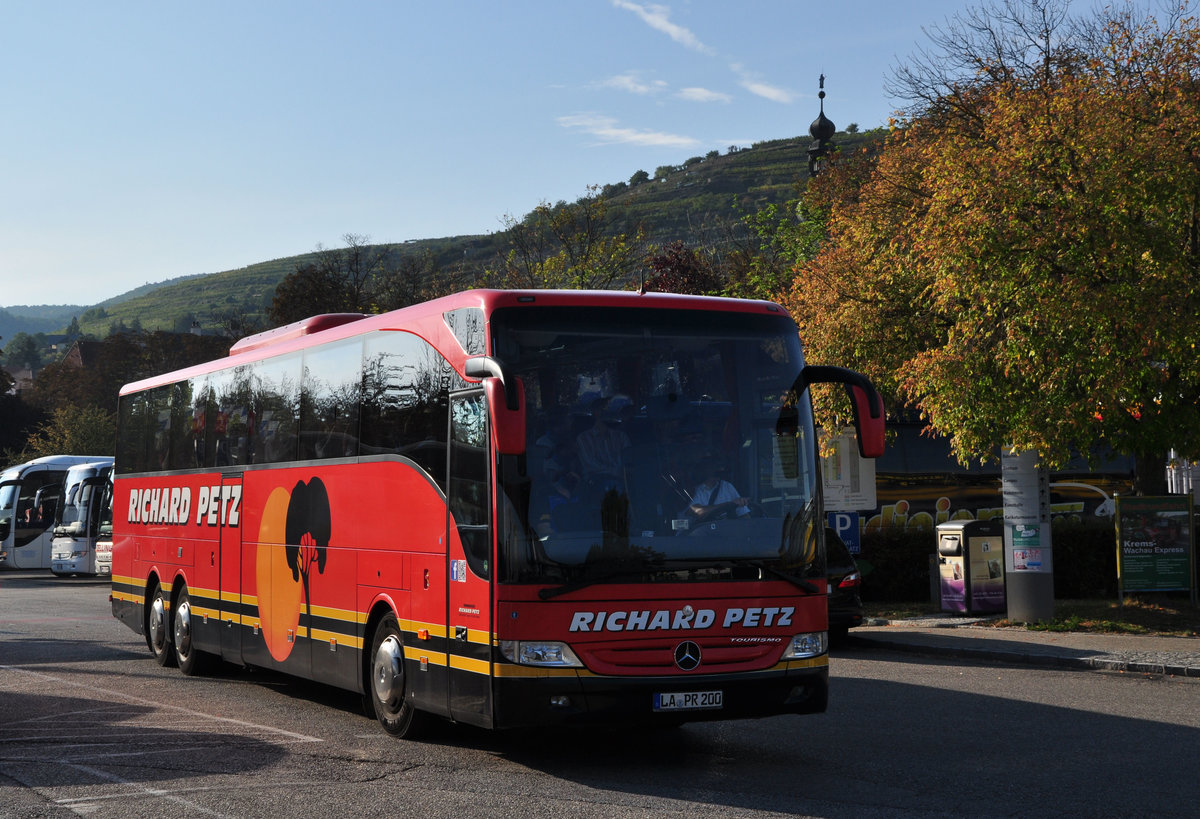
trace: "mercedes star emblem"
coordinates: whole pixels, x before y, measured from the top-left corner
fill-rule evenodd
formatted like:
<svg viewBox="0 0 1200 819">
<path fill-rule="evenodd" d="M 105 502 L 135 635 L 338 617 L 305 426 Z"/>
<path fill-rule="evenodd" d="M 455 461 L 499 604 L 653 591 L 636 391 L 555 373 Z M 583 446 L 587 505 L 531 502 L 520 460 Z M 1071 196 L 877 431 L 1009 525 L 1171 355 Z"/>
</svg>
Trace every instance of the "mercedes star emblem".
<svg viewBox="0 0 1200 819">
<path fill-rule="evenodd" d="M 698 667 L 701 661 L 701 650 L 697 643 L 690 641 L 684 641 L 677 646 L 674 652 L 674 660 L 677 667 L 684 671 L 691 671 Z"/>
</svg>

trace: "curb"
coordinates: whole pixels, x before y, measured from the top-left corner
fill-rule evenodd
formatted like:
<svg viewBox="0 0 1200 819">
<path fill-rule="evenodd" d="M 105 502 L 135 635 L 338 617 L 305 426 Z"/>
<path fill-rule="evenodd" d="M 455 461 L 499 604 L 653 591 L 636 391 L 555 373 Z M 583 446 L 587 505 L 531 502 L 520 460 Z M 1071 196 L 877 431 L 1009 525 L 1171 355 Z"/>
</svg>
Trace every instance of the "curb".
<svg viewBox="0 0 1200 819">
<path fill-rule="evenodd" d="M 1097 670 L 1115 672 L 1166 675 L 1193 678 L 1200 678 L 1200 667 L 1169 662 L 1148 662 L 1137 660 L 1128 660 L 1112 655 L 1097 655 L 1086 657 L 1070 657 L 1047 651 L 1028 651 L 1000 650 L 989 648 L 973 648 L 969 646 L 935 646 L 914 642 L 906 642 L 902 639 L 880 639 L 864 634 L 857 634 L 852 631 L 848 638 L 862 645 L 930 656 L 947 656 L 1041 667 L 1054 667 L 1078 670 Z"/>
</svg>

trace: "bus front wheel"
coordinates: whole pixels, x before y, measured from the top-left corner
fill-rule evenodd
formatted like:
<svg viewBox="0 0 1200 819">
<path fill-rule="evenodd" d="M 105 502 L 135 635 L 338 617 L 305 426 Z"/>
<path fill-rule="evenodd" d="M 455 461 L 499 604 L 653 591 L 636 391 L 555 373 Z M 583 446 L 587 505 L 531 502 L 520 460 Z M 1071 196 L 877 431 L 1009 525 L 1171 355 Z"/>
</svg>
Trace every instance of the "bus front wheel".
<svg viewBox="0 0 1200 819">
<path fill-rule="evenodd" d="M 379 623 L 374 632 L 369 659 L 369 676 L 366 681 L 364 701 L 386 731 L 394 736 L 411 738 L 418 733 L 423 721 L 413 706 L 406 698 L 406 679 L 402 636 L 395 616 L 389 612 Z"/>
<path fill-rule="evenodd" d="M 172 639 L 169 607 L 161 585 L 157 583 L 148 597 L 146 633 L 147 644 L 159 666 L 169 667 L 175 664 L 175 654 Z"/>
</svg>

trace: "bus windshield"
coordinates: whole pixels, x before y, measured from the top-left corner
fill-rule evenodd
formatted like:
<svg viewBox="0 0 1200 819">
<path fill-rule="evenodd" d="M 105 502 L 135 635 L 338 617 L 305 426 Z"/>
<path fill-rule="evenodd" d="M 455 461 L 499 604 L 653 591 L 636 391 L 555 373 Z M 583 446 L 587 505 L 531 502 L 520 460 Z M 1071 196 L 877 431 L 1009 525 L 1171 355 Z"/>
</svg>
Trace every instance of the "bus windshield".
<svg viewBox="0 0 1200 819">
<path fill-rule="evenodd" d="M 823 552 L 813 519 L 819 485 L 808 398 L 791 392 L 803 363 L 796 327 L 788 317 L 747 313 L 554 307 L 498 309 L 492 321 L 493 352 L 522 380 L 528 415 L 526 470 L 501 468 L 498 483 L 501 581 L 512 583 L 584 584 L 609 579 L 652 582 L 783 577 L 815 591 L 804 579 L 823 575 Z"/>
</svg>

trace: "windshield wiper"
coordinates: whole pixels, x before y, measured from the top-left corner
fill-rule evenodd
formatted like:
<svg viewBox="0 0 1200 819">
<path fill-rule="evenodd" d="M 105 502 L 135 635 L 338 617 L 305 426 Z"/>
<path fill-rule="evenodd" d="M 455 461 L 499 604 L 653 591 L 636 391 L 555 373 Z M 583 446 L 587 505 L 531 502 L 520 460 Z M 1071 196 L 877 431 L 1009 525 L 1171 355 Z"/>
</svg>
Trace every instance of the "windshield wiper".
<svg viewBox="0 0 1200 819">
<path fill-rule="evenodd" d="M 811 594 L 820 594 L 819 588 L 807 580 L 769 566 L 761 561 L 747 561 L 747 564 L 758 568 L 764 572 L 786 581 L 803 590 Z"/>
<path fill-rule="evenodd" d="M 723 557 L 706 560 L 693 558 L 665 559 L 669 567 L 684 569 L 691 568 L 710 568 L 720 566 L 736 567 L 741 566 L 749 566 L 788 582 L 800 589 L 810 594 L 821 594 L 820 589 L 809 581 L 778 569 L 773 568 L 761 560 L 748 558 L 728 557 Z"/>
<path fill-rule="evenodd" d="M 652 567 L 646 566 L 638 568 L 629 568 L 589 575 L 566 583 L 560 586 L 540 589 L 538 595 L 540 599 L 545 600 L 582 589 L 595 584 L 608 582 L 623 577 L 640 574 Z"/>
</svg>

